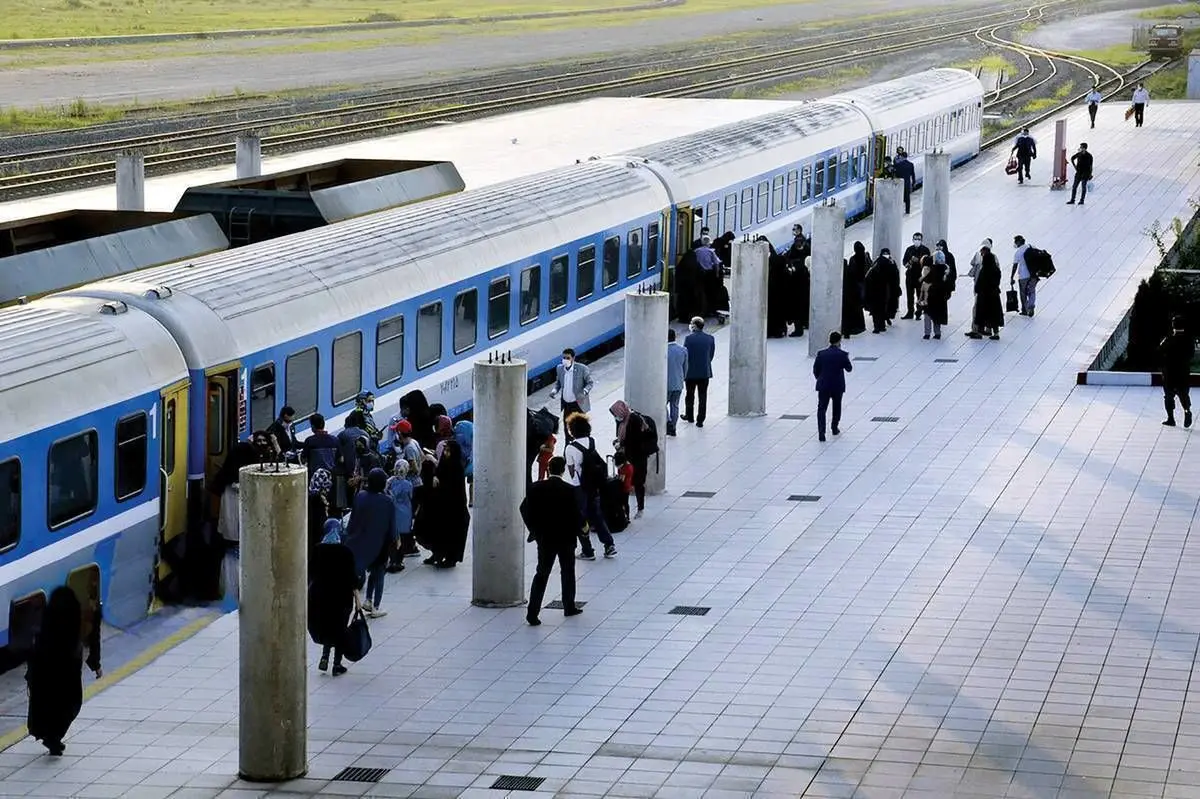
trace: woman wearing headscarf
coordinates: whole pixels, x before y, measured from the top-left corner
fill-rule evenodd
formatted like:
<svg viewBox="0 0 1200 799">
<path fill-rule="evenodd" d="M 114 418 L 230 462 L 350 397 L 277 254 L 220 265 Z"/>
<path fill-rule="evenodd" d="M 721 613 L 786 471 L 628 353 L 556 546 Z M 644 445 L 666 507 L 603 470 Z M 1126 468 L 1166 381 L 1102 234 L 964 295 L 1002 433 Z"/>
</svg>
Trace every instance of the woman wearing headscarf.
<svg viewBox="0 0 1200 799">
<path fill-rule="evenodd" d="M 872 333 L 882 333 L 886 331 L 892 291 L 891 282 L 891 270 L 887 260 L 888 251 L 885 247 L 880 256 L 868 270 L 864 278 L 864 301 L 866 309 L 871 314 L 873 325 Z"/>
<path fill-rule="evenodd" d="M 464 463 L 464 471 L 468 489 L 468 507 L 473 506 L 473 423 L 463 420 L 454 424 L 453 429 L 454 438 L 461 450 Z"/>
<path fill-rule="evenodd" d="M 645 451 L 643 443 L 644 426 L 640 415 L 633 413 L 625 401 L 617 400 L 610 407 L 610 412 L 617 422 L 615 446 L 618 451 L 623 452 L 626 458 L 633 468 L 633 488 L 636 498 L 637 510 L 633 518 L 641 518 L 644 512 L 645 500 L 645 486 L 647 477 L 649 453 Z"/>
<path fill-rule="evenodd" d="M 82 675 L 84 639 L 88 650 L 86 663 L 98 680 L 102 675 L 100 656 L 100 609 L 91 614 L 90 624 L 85 625 L 81 605 L 73 590 L 64 585 L 52 590 L 28 663 L 26 677 L 29 695 L 27 726 L 30 735 L 43 743 L 52 756 L 61 756 L 65 750 L 63 739 L 82 707 L 83 695 Z"/>
<path fill-rule="evenodd" d="M 307 617 L 310 638 L 324 649 L 317 667 L 321 671 L 326 671 L 331 650 L 334 656 L 332 675 L 336 677 L 346 672 L 341 649 L 353 612 L 362 605 L 358 589 L 359 583 L 353 552 L 340 539 L 336 529 L 341 526 L 337 519 L 330 519 L 331 533 L 318 545 L 316 557 L 310 565 Z"/>
<path fill-rule="evenodd" d="M 376 468 L 370 471 L 367 477 L 365 490 L 356 495 L 346 532 L 345 543 L 354 555 L 356 573 L 361 580 L 362 575 L 367 574 L 367 600 L 364 606 L 366 613 L 373 618 L 384 615 L 378 608 L 382 598 L 386 569 L 391 551 L 395 548 L 398 540 L 394 507 L 390 497 L 384 494 L 388 476 L 382 469 Z"/>
<path fill-rule="evenodd" d="M 308 549 L 309 563 L 311 564 L 315 556 L 315 551 L 324 535 L 325 522 L 329 517 L 330 504 L 329 500 L 333 485 L 332 475 L 325 469 L 319 467 L 313 473 L 309 483 L 308 494 Z"/>
<path fill-rule="evenodd" d="M 863 305 L 865 280 L 867 271 L 870 267 L 870 260 L 864 246 L 859 240 L 853 244 L 854 254 L 844 263 L 842 301 L 842 333 L 844 338 L 865 332 L 866 328 Z"/>
<path fill-rule="evenodd" d="M 414 389 L 401 398 L 399 405 L 400 415 L 412 425 L 412 435 L 422 448 L 432 450 L 434 443 L 433 417 L 430 412 L 429 404 L 423 392 Z"/>
<path fill-rule="evenodd" d="M 410 465 L 406 459 L 398 459 L 394 465 L 393 474 L 387 481 L 385 492 L 392 502 L 396 524 L 396 533 L 400 542 L 399 548 L 391 556 L 392 563 L 388 571 L 393 572 L 403 571 L 403 558 L 405 552 L 415 550 L 417 544 L 411 540 L 414 514 L 413 500 L 414 488 L 408 477 Z"/>
<path fill-rule="evenodd" d="M 998 261 L 990 248 L 985 246 L 980 249 L 980 264 L 975 282 L 976 301 L 975 306 L 975 324 L 978 330 L 969 335 L 973 338 L 980 338 L 987 334 L 991 340 L 999 340 L 999 330 L 1004 324 L 1004 308 L 1001 298 L 1001 287 L 1002 275 Z"/>
<path fill-rule="evenodd" d="M 767 317 L 767 338 L 786 338 L 788 331 L 787 293 L 790 283 L 789 264 L 786 256 L 778 253 L 768 241 L 769 252 L 768 269 Z"/>
<path fill-rule="evenodd" d="M 945 286 L 945 270 L 944 257 L 940 263 L 927 255 L 921 257 L 920 262 L 922 269 L 919 279 L 920 295 L 921 296 L 925 330 L 923 339 L 930 339 L 931 329 L 933 339 L 941 339 L 941 326 L 947 323 L 948 310 L 947 305 L 948 297 Z"/>
<path fill-rule="evenodd" d="M 426 546 L 434 552 L 424 563 L 440 568 L 452 568 L 463 560 L 470 521 L 465 484 L 465 468 L 460 445 L 452 435 L 441 443 L 429 504 L 427 525 L 435 532 L 427 540 Z"/>
</svg>

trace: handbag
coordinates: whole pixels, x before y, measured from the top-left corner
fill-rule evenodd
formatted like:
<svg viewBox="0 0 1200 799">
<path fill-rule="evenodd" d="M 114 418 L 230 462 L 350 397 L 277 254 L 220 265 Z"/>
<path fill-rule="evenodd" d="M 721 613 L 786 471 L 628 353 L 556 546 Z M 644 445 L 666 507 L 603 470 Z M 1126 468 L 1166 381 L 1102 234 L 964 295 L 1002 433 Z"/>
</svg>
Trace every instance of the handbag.
<svg viewBox="0 0 1200 799">
<path fill-rule="evenodd" d="M 358 662 L 368 654 L 372 645 L 372 641 L 366 619 L 360 607 L 355 612 L 353 619 L 344 632 L 342 645 L 339 649 L 345 658 L 352 662 Z"/>
<path fill-rule="evenodd" d="M 1128 120 L 1134 115 L 1135 111 L 1134 107 L 1131 105 L 1124 113 L 1124 119 Z"/>
<path fill-rule="evenodd" d="M 1006 174 L 1011 175 L 1017 174 L 1020 168 L 1016 155 L 1012 154 L 1005 168 Z"/>
<path fill-rule="evenodd" d="M 1006 291 L 1006 312 L 1016 312 L 1019 308 L 1019 300 L 1017 290 L 1011 289 Z"/>
</svg>

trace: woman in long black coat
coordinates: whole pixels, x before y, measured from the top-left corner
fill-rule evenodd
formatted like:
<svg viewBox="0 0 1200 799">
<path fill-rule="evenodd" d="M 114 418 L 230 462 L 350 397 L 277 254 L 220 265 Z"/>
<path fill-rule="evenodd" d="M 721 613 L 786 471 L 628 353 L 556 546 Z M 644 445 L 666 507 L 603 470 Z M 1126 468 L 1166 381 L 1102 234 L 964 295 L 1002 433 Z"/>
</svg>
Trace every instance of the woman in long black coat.
<svg viewBox="0 0 1200 799">
<path fill-rule="evenodd" d="M 889 310 L 889 301 L 891 294 L 891 275 L 885 258 L 879 257 L 864 276 L 864 301 L 865 307 L 872 317 L 873 326 L 872 333 L 885 333 Z"/>
<path fill-rule="evenodd" d="M 430 494 L 428 528 L 432 534 L 428 539 L 428 547 L 434 554 L 424 563 L 441 568 L 452 568 L 463 560 L 467 541 L 470 518 L 465 478 L 465 467 L 461 448 L 457 441 L 451 438 L 444 441 L 441 456 L 437 463 L 433 488 Z"/>
<path fill-rule="evenodd" d="M 1001 287 L 1002 275 L 997 259 L 989 248 L 985 247 L 980 250 L 981 264 L 975 283 L 976 300 L 974 322 L 979 331 L 990 331 L 990 340 L 999 340 L 999 328 L 1004 325 L 1004 310 L 1001 297 Z"/>
<path fill-rule="evenodd" d="M 767 327 L 767 338 L 781 338 L 787 336 L 788 321 L 786 293 L 789 285 L 788 262 L 787 257 L 777 253 L 771 248 L 768 264 Z"/>
<path fill-rule="evenodd" d="M 865 278 L 870 265 L 870 260 L 861 241 L 855 241 L 854 246 L 854 253 L 844 264 L 842 302 L 842 333 L 844 337 L 864 333 L 866 329 L 864 316 Z"/>
<path fill-rule="evenodd" d="M 102 675 L 100 656 L 100 613 L 98 608 L 92 614 L 91 623 L 85 632 L 81 605 L 73 590 L 61 585 L 51 593 L 28 663 L 26 677 L 29 695 L 27 727 L 31 736 L 41 741 L 51 755 L 60 756 L 65 750 L 63 739 L 81 709 L 83 699 L 82 668 L 84 664 L 84 631 L 88 650 L 86 663 L 98 680 Z"/>
<path fill-rule="evenodd" d="M 328 661 L 331 649 L 334 655 L 333 677 L 346 673 L 341 650 L 352 615 L 361 602 L 358 590 L 359 580 L 352 551 L 343 543 L 322 543 L 317 546 L 314 561 L 309 565 L 310 579 L 308 597 L 308 628 L 311 639 L 324 648 L 317 668 L 324 672 L 328 667 Z"/>
</svg>

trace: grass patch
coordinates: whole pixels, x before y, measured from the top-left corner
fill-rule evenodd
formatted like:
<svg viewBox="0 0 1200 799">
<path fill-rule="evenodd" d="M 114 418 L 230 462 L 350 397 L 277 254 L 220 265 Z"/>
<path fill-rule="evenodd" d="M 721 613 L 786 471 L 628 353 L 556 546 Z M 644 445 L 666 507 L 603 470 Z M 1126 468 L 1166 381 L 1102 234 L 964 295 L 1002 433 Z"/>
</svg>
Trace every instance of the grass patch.
<svg viewBox="0 0 1200 799">
<path fill-rule="evenodd" d="M 89 103 L 81 99 L 77 99 L 67 105 L 52 107 L 21 108 L 11 107 L 0 110 L 0 133 L 11 134 L 86 127 L 92 125 L 120 120 L 128 109 Z"/>
<path fill-rule="evenodd" d="M 1035 99 L 1025 104 L 1022 109 L 1023 113 L 1036 114 L 1050 109 L 1060 104 L 1075 92 L 1075 81 L 1067 81 L 1055 91 L 1053 95 L 1049 97 L 1044 97 Z"/>
<path fill-rule="evenodd" d="M 996 72 L 1008 70 L 1012 68 L 1012 63 L 1007 59 L 998 55 L 991 54 L 982 57 L 978 59 L 962 62 L 952 65 L 956 68 L 972 71 L 979 69 L 986 71 Z"/>
<path fill-rule="evenodd" d="M 1153 20 L 1176 19 L 1182 17 L 1194 15 L 1200 15 L 1200 2 L 1192 2 L 1144 10 L 1136 16 L 1141 19 Z"/>
<path fill-rule="evenodd" d="M 868 68 L 855 66 L 838 69 L 826 74 L 808 77 L 773 85 L 740 87 L 732 92 L 731 97 L 735 99 L 768 99 L 791 94 L 796 94 L 832 88 L 853 80 L 867 77 L 872 73 Z"/>
<path fill-rule="evenodd" d="M 1141 63 L 1147 59 L 1146 53 L 1137 51 L 1126 45 L 1119 45 L 1106 48 L 1093 50 L 1068 51 L 1072 54 L 1096 60 L 1114 67 L 1131 67 Z"/>
</svg>

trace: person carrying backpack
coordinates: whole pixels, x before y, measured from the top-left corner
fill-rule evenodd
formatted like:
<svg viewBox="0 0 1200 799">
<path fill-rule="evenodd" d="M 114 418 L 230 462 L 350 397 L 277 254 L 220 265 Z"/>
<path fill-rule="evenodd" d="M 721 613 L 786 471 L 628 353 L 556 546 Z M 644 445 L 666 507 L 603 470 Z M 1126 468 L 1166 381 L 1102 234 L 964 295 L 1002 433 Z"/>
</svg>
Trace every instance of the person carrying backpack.
<svg viewBox="0 0 1200 799">
<path fill-rule="evenodd" d="M 589 526 L 589 532 L 581 532 L 579 537 L 581 548 L 580 560 L 595 560 L 596 556 L 590 538 L 590 533 L 594 531 L 604 546 L 604 557 L 615 558 L 617 551 L 612 536 L 604 519 L 600 504 L 601 490 L 609 475 L 605 459 L 597 452 L 589 420 L 582 414 L 575 414 L 569 422 L 569 433 L 572 439 L 565 449 L 567 468 L 566 481 L 577 487 L 580 509 Z"/>
<path fill-rule="evenodd" d="M 633 519 L 642 518 L 645 505 L 645 486 L 648 473 L 648 464 L 650 457 L 658 452 L 657 432 L 652 419 L 639 413 L 632 411 L 624 401 L 618 400 L 611 405 L 610 411 L 617 424 L 614 445 L 617 451 L 623 454 L 633 469 L 632 487 L 636 497 L 637 509 Z"/>
</svg>

